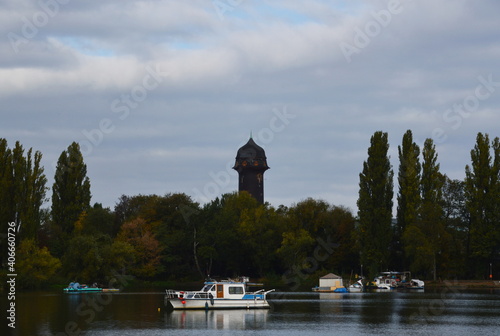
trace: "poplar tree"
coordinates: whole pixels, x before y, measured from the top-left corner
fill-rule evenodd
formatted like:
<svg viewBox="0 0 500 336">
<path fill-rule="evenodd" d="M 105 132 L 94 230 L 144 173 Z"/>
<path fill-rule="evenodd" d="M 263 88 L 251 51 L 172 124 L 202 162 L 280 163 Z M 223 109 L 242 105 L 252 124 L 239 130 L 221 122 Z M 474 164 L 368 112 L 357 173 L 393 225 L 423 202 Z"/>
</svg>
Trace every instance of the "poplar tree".
<svg viewBox="0 0 500 336">
<path fill-rule="evenodd" d="M 0 138 L 0 224 L 3 234 L 7 232 L 8 223 L 14 220 L 13 212 L 14 208 L 14 200 L 12 196 L 12 181 L 13 177 L 12 172 L 12 153 L 8 146 L 6 139 Z"/>
<path fill-rule="evenodd" d="M 394 264 L 398 269 L 402 268 L 406 268 L 406 257 L 403 252 L 403 246 L 402 238 L 408 226 L 416 224 L 421 203 L 420 193 L 421 165 L 419 160 L 420 150 L 419 146 L 413 141 L 413 136 L 411 130 L 407 130 L 403 137 L 402 145 L 398 146 L 399 162 L 398 180 L 399 188 L 397 199 L 398 203 L 397 210 L 397 224 L 395 229 L 394 250 Z"/>
<path fill-rule="evenodd" d="M 444 174 L 443 195 L 443 206 L 444 226 L 451 240 L 449 243 L 449 262 L 443 265 L 449 276 L 456 277 L 463 277 L 466 273 L 467 259 L 469 255 L 468 251 L 470 232 L 470 216 L 466 207 L 465 188 L 465 180 L 451 179 Z"/>
<path fill-rule="evenodd" d="M 7 233 L 7 227 L 13 227 L 16 234 L 16 242 L 27 239 L 36 241 L 41 219 L 41 207 L 45 199 L 47 182 L 41 162 L 42 154 L 37 150 L 33 156 L 33 151 L 30 147 L 26 154 L 22 145 L 18 141 L 12 150 L 8 148 L 7 139 L 0 139 L 0 225 L 2 232 Z M 7 255 L 6 240 L 0 242 L 3 259 Z M 14 222 L 13 226 L 8 225 Z"/>
<path fill-rule="evenodd" d="M 465 185 L 466 205 L 470 215 L 470 252 L 471 270 L 474 276 L 479 276 L 487 273 L 487 267 L 494 257 L 499 254 L 500 238 L 500 179 L 499 175 L 500 167 L 500 142 L 498 137 L 493 140 L 491 146 L 488 134 L 478 133 L 475 146 L 471 153 L 471 166 L 467 165 L 465 169 L 466 173 Z M 493 149 L 493 158 L 490 150 Z"/>
<path fill-rule="evenodd" d="M 37 233 L 40 227 L 41 221 L 41 208 L 46 199 L 46 193 L 48 188 L 46 187 L 47 179 L 44 173 L 44 169 L 41 163 L 42 156 L 41 152 L 37 151 L 33 154 L 31 147 L 27 153 L 25 159 L 21 156 L 16 168 L 14 165 L 14 171 L 20 171 L 19 175 L 15 175 L 15 182 L 18 187 L 15 191 L 16 198 L 16 203 L 18 207 L 16 216 L 18 227 L 18 232 L 23 239 L 37 239 Z M 16 144 L 17 148 L 21 144 Z"/>
<path fill-rule="evenodd" d="M 417 237 L 421 236 L 424 240 L 412 246 L 407 246 L 407 250 L 411 250 L 414 257 L 414 264 L 421 266 L 421 270 L 427 273 L 432 273 L 435 281 L 437 278 L 437 272 L 438 256 L 444 257 L 447 244 L 448 235 L 444 227 L 443 196 L 443 191 L 444 177 L 440 172 L 440 166 L 437 162 L 437 155 L 434 144 L 432 139 L 426 139 L 422 153 L 423 155 L 422 172 L 420 188 L 421 194 L 421 205 L 419 211 L 419 219 L 413 225 L 418 233 Z M 405 239 L 411 242 L 415 242 L 415 238 L 409 237 L 409 231 Z"/>
<path fill-rule="evenodd" d="M 65 250 L 66 241 L 73 231 L 75 222 L 78 220 L 81 213 L 89 209 L 91 197 L 90 188 L 90 182 L 87 176 L 87 167 L 84 161 L 78 144 L 74 141 L 67 149 L 61 153 L 57 163 L 52 192 L 52 224 L 53 226 L 52 233 L 59 241 L 55 248 L 57 254 L 61 254 Z"/>
<path fill-rule="evenodd" d="M 9 224 L 14 218 L 14 200 L 12 196 L 12 154 L 5 139 L 0 138 L 0 229 L 3 234 L 7 235 Z M 4 260 L 7 259 L 8 253 L 7 246 L 8 248 L 7 239 L 0 239 L 1 253 L 0 260 L 4 265 Z"/>
<path fill-rule="evenodd" d="M 374 276 L 377 272 L 387 269 L 389 258 L 390 245 L 392 236 L 393 178 L 393 172 L 388 155 L 389 146 L 388 134 L 377 130 L 371 138 L 371 145 L 368 150 L 368 159 L 363 164 L 363 169 L 360 175 L 358 206 L 359 228 L 359 238 L 361 250 L 361 262 L 368 271 L 370 276 Z"/>
<path fill-rule="evenodd" d="M 42 154 L 38 151 L 33 154 L 31 147 L 26 154 L 22 145 L 17 141 L 13 150 L 8 149 L 6 139 L 0 139 L 0 218 L 3 223 L 14 222 L 16 233 L 20 239 L 30 238 L 31 239 L 36 239 L 36 234 L 40 226 L 41 206 L 45 200 L 47 179 L 44 174 L 44 169 L 41 165 Z"/>
</svg>

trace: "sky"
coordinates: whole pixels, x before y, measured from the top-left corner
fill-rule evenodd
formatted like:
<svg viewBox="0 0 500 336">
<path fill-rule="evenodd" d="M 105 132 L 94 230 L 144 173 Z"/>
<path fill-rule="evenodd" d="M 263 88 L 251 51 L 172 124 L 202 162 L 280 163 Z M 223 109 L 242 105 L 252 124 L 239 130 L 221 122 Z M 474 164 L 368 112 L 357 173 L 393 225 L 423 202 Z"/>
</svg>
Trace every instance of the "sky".
<svg viewBox="0 0 500 336">
<path fill-rule="evenodd" d="M 201 204 L 238 189 L 238 174 L 232 169 L 237 151 L 251 136 L 265 150 L 270 168 L 265 174 L 264 199 L 274 206 L 293 205 L 309 197 L 357 211 L 359 177 L 373 133 L 380 130 L 389 133 L 391 163 L 397 177 L 398 147 L 409 128 L 421 149 L 426 138 L 434 139 L 442 173 L 454 179 L 463 179 L 478 132 L 488 133 L 491 139 L 499 136 L 500 70 L 500 2 L 495 0 L 389 0 L 352 1 L 320 0 L 192 0 L 188 1 L 160 0 L 3 0 L 0 4 L 0 138 L 6 138 L 11 149 L 17 140 L 26 148 L 41 151 L 49 188 L 52 184 L 58 157 L 74 140 L 80 144 L 91 183 L 92 200 L 112 209 L 121 195 L 185 193 Z M 395 198 L 398 183 L 394 180 Z"/>
</svg>

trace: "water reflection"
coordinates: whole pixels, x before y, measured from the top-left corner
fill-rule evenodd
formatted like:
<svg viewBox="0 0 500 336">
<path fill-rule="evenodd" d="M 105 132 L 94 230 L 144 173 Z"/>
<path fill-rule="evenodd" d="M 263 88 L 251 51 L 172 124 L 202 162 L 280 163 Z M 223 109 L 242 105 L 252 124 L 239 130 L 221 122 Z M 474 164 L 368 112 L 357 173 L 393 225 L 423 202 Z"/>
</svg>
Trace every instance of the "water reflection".
<svg viewBox="0 0 500 336">
<path fill-rule="evenodd" d="M 220 310 L 198 311 L 173 311 L 166 313 L 165 319 L 168 326 L 173 328 L 184 329 L 204 329 L 227 330 L 236 330 L 261 329 L 266 326 L 269 310 L 265 309 L 255 309 L 253 310 Z"/>
<path fill-rule="evenodd" d="M 254 335 L 296 335 L 300 336 L 321 334 L 350 335 L 377 335 L 398 334 L 427 335 L 431 334 L 450 335 L 497 335 L 500 328 L 500 290 L 474 292 L 455 289 L 437 289 L 420 293 L 406 292 L 349 293 L 345 294 L 329 293 L 273 293 L 269 296 L 270 310 L 261 310 L 166 311 L 164 304 L 164 292 L 158 292 L 113 294 L 109 296 L 89 295 L 70 295 L 42 292 L 18 293 L 16 300 L 16 330 L 5 330 L 6 322 L 0 329 L 0 335 L 51 335 L 76 334 L 113 336 L 144 335 L 167 335 L 171 334 L 192 336 L 201 334 L 208 335 L 243 335 L 247 329 Z M 7 299 L 3 296 L 0 301 L 5 307 Z"/>
<path fill-rule="evenodd" d="M 363 300 L 359 314 L 360 319 L 360 323 L 369 325 L 386 324 L 394 322 L 393 317 L 395 309 L 394 295 L 398 293 L 387 292 L 389 293 L 365 293 L 365 295 L 361 296 Z"/>
<path fill-rule="evenodd" d="M 346 294 L 336 293 L 319 293 L 319 309 L 321 314 L 343 314 L 343 297 Z"/>
</svg>

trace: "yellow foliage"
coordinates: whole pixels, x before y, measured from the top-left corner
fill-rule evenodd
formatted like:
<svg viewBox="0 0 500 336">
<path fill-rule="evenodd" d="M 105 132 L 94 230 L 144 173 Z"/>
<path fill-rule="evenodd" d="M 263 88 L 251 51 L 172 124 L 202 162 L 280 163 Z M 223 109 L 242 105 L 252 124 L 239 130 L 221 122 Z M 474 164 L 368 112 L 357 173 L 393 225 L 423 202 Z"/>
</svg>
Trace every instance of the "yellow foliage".
<svg viewBox="0 0 500 336">
<path fill-rule="evenodd" d="M 83 231 L 84 227 L 84 222 L 87 216 L 87 212 L 85 211 L 83 211 L 79 216 L 78 220 L 74 223 L 74 229 L 76 233 L 80 233 Z"/>
<path fill-rule="evenodd" d="M 27 239 L 22 241 L 18 248 L 16 268 L 18 273 L 18 277 L 19 281 L 24 287 L 33 288 L 41 286 L 49 280 L 61 266 L 61 262 L 56 258 L 52 256 L 46 247 L 39 248 L 33 239 Z"/>
</svg>

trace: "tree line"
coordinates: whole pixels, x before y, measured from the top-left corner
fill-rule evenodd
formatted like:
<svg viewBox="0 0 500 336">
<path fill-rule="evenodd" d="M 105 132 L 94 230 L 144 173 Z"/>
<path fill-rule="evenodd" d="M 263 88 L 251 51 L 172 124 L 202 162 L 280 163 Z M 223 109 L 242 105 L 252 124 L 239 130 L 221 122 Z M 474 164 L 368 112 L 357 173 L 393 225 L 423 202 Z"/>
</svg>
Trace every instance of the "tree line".
<svg viewBox="0 0 500 336">
<path fill-rule="evenodd" d="M 465 180 L 453 180 L 441 173 L 434 144 L 431 139 L 427 139 L 421 152 L 409 129 L 398 147 L 399 163 L 396 219 L 392 214 L 394 193 L 393 188 L 394 173 L 388 158 L 388 133 L 375 132 L 360 174 L 358 208 L 356 216 L 350 209 L 308 197 L 289 207 L 260 204 L 247 192 L 225 194 L 201 206 L 185 194 L 121 196 L 112 210 L 97 203 L 91 204 L 91 187 L 86 165 L 78 144 L 73 143 L 61 153 L 55 171 L 50 208 L 41 208 L 48 199 L 47 180 L 40 162 L 42 154 L 31 149 L 26 151 L 18 141 L 11 150 L 5 139 L 0 139 L 0 224 L 4 233 L 10 223 L 15 222 L 17 235 L 16 266 L 20 286 L 34 288 L 58 281 L 105 282 L 113 273 L 127 274 L 143 280 L 193 280 L 207 277 L 244 275 L 278 282 L 293 289 L 316 283 L 319 275 L 329 272 L 350 276 L 362 273 L 362 266 L 369 277 L 386 270 L 410 270 L 425 279 L 450 278 L 483 278 L 487 276 L 487 264 L 499 262 L 500 230 L 500 194 L 499 177 L 500 149 L 498 137 L 490 143 L 488 135 L 478 133 L 476 145 L 471 152 L 471 164 L 465 166 Z M 7 239 L 1 239 L 2 272 L 7 273 Z"/>
<path fill-rule="evenodd" d="M 408 130 L 403 137 L 402 144 L 398 146 L 399 166 L 397 177 L 398 188 L 396 220 L 392 219 L 393 199 L 393 182 L 394 172 L 390 164 L 388 153 L 389 145 L 387 132 L 375 132 L 371 139 L 371 145 L 368 150 L 368 159 L 364 162 L 360 180 L 358 207 L 360 262 L 365 265 L 371 274 L 387 269 L 408 269 L 428 279 L 449 278 L 484 279 L 489 277 L 491 268 L 497 269 L 500 261 L 500 145 L 498 137 L 490 141 L 488 134 L 478 133 L 475 146 L 471 151 L 471 163 L 465 166 L 465 180 L 454 180 L 441 173 L 435 146 L 432 139 L 426 139 L 422 149 L 413 141 L 412 131 Z"/>
</svg>

